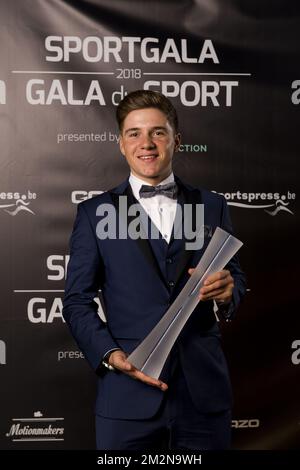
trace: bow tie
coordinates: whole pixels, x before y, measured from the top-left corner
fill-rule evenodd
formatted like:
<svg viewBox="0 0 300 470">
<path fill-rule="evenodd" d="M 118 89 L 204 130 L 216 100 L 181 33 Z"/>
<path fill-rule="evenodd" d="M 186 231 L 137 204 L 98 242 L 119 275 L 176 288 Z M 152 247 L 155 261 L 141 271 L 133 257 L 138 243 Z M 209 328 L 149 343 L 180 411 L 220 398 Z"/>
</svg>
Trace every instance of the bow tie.
<svg viewBox="0 0 300 470">
<path fill-rule="evenodd" d="M 176 199 L 178 191 L 177 183 L 173 182 L 171 183 L 154 186 L 146 185 L 142 185 L 140 189 L 139 194 L 141 198 L 150 198 L 157 195 L 163 195 L 172 199 Z"/>
</svg>

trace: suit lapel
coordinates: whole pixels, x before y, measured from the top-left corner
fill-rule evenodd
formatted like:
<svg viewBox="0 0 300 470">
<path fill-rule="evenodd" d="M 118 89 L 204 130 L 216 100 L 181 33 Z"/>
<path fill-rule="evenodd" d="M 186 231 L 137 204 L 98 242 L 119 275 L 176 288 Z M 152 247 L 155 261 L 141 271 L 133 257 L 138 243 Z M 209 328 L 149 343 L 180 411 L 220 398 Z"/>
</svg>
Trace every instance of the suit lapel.
<svg viewBox="0 0 300 470">
<path fill-rule="evenodd" d="M 169 287 L 162 273 L 158 263 L 155 255 L 147 238 L 138 237 L 135 241 L 140 249 L 143 255 L 155 271 L 167 289 L 169 290 Z M 124 188 L 124 184 L 114 190 L 110 191 L 110 195 L 113 203 L 116 209 L 117 213 L 119 213 L 119 196 L 127 196 L 128 208 L 134 204 L 139 204 L 137 200 L 134 197 L 129 183 L 127 179 L 127 184 Z M 125 214 L 127 215 L 123 219 L 123 223 L 128 227 L 131 222 L 138 216 Z M 144 232 L 146 236 L 147 235 L 144 229 L 144 225 L 140 219 L 140 224 L 141 228 Z M 143 208 L 140 209 L 143 210 Z"/>
<path fill-rule="evenodd" d="M 184 226 L 184 222 L 188 226 L 192 226 L 193 230 L 197 229 L 196 228 L 196 216 L 197 204 L 201 204 L 201 193 L 197 190 L 191 188 L 191 189 L 186 186 L 175 175 L 175 180 L 178 185 L 179 189 L 178 202 L 181 206 L 182 212 L 182 232 L 183 244 L 181 254 L 177 265 L 176 274 L 174 281 L 176 285 L 189 267 L 188 265 L 191 261 L 194 254 L 194 250 L 187 250 L 185 247 L 185 243 L 190 240 L 185 239 Z M 184 208 L 184 204 L 190 204 L 192 208 L 191 216 L 188 220 L 184 220 Z M 176 232 L 176 224 L 178 225 L 180 221 L 176 221 L 174 225 L 175 234 Z M 186 212 L 185 217 L 189 217 Z"/>
</svg>

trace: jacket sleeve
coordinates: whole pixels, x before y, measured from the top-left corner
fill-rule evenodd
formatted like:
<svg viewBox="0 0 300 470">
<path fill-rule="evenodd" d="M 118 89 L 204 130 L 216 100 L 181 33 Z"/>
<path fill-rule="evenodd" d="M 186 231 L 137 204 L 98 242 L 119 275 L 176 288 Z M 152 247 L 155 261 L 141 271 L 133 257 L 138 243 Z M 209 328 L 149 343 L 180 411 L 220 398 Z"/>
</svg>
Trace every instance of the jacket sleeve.
<svg viewBox="0 0 300 470">
<path fill-rule="evenodd" d="M 226 305 L 218 304 L 218 311 L 226 321 L 230 321 L 235 315 L 237 309 L 241 301 L 246 293 L 246 280 L 245 275 L 242 270 L 240 266 L 237 253 L 229 262 L 224 269 L 228 269 L 234 279 L 234 287 L 232 296 L 232 300 L 230 304 Z M 228 206 L 223 196 L 222 199 L 222 207 L 221 226 L 224 230 L 233 235 L 233 229 L 229 212 Z"/>
<path fill-rule="evenodd" d="M 63 316 L 70 329 L 73 336 L 92 368 L 96 371 L 101 363 L 103 357 L 108 350 L 119 347 L 113 338 L 106 323 L 104 323 L 98 314 L 98 305 L 95 301 L 104 278 L 104 269 L 97 243 L 96 236 L 87 213 L 83 204 L 79 204 L 77 214 L 70 241 L 70 258 L 67 271 L 67 275 L 63 305 Z"/>
</svg>

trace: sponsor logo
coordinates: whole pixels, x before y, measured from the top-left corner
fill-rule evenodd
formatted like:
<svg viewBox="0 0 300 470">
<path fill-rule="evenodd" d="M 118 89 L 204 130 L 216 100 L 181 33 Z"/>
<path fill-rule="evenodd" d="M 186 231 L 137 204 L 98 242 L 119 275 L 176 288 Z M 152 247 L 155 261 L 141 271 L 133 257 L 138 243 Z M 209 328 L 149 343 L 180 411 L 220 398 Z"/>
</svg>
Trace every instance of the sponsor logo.
<svg viewBox="0 0 300 470">
<path fill-rule="evenodd" d="M 0 80 L 0 104 L 6 104 L 6 86 L 4 81 L 2 80 Z"/>
<path fill-rule="evenodd" d="M 31 201 L 36 199 L 37 194 L 32 192 L 28 190 L 27 193 L 13 192 L 0 192 L 0 209 L 12 216 L 16 216 L 19 212 L 24 211 L 28 212 L 35 215 L 34 211 L 29 208 Z M 1 203 L 4 202 L 6 203 Z"/>
<path fill-rule="evenodd" d="M 2 340 L 0 340 L 0 365 L 5 365 L 6 363 L 6 343 Z"/>
<path fill-rule="evenodd" d="M 269 193 L 261 192 L 256 192 L 250 193 L 237 191 L 235 192 L 229 192 L 223 193 L 219 192 L 217 193 L 224 196 L 228 204 L 229 205 L 245 209 L 263 210 L 271 216 L 275 216 L 282 211 L 287 213 L 294 216 L 294 212 L 288 207 L 292 201 L 296 200 L 296 194 L 292 192 L 288 191 L 285 193 L 274 192 L 276 193 L 268 192 Z"/>
<path fill-rule="evenodd" d="M 9 430 L 6 434 L 13 442 L 49 441 L 64 441 L 64 429 L 63 424 L 64 418 L 60 417 L 51 418 L 49 417 L 44 417 L 42 411 L 35 411 L 32 418 L 13 418 L 11 426 Z"/>
<path fill-rule="evenodd" d="M 77 204 L 91 198 L 95 196 L 103 193 L 105 191 L 93 190 L 89 191 L 81 190 L 73 190 L 71 194 L 71 200 L 73 204 Z"/>
<path fill-rule="evenodd" d="M 291 346 L 292 349 L 294 350 L 291 356 L 291 360 L 292 364 L 297 365 L 299 365 L 300 363 L 300 340 L 294 340 Z"/>
<path fill-rule="evenodd" d="M 251 428 L 256 428 L 260 427 L 260 420 L 258 419 L 240 419 L 238 420 L 232 420 L 232 422 L 231 427 L 234 428 L 242 429 Z"/>
</svg>

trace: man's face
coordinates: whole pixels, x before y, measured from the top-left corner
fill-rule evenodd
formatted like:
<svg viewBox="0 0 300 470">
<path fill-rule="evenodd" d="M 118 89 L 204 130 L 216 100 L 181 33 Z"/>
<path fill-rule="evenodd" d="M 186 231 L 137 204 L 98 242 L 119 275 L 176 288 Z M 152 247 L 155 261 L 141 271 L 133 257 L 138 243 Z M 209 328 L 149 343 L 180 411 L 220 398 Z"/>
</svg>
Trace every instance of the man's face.
<svg viewBox="0 0 300 470">
<path fill-rule="evenodd" d="M 126 158 L 132 173 L 136 176 L 153 185 L 158 184 L 170 174 L 172 170 L 172 158 L 180 143 L 180 135 L 175 133 L 167 119 L 166 115 L 158 109 L 154 108 L 145 108 L 143 109 L 131 111 L 126 117 L 123 123 L 123 127 L 120 138 L 120 148 L 122 153 Z"/>
</svg>

